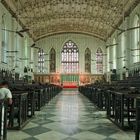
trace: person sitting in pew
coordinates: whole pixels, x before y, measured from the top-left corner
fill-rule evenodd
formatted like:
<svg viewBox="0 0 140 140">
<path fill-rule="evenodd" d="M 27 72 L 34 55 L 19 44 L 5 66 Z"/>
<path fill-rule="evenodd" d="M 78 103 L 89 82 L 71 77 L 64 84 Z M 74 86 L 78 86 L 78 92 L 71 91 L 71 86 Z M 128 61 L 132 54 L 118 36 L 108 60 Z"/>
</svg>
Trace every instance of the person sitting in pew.
<svg viewBox="0 0 140 140">
<path fill-rule="evenodd" d="M 8 99 L 8 104 L 12 104 L 12 94 L 10 90 L 8 88 L 9 83 L 7 81 L 3 81 L 1 82 L 0 83 L 0 99 Z"/>
<path fill-rule="evenodd" d="M 12 103 L 12 94 L 10 90 L 8 88 L 9 83 L 7 81 L 4 81 L 0 82 L 0 99 L 4 99 L 7 100 L 8 98 L 8 104 L 11 105 Z M 2 119 L 2 125 L 4 123 L 4 108 L 3 106 L 2 111 L 3 113 L 1 114 L 2 116 L 1 115 Z M 9 122 L 6 123 L 9 125 Z"/>
</svg>

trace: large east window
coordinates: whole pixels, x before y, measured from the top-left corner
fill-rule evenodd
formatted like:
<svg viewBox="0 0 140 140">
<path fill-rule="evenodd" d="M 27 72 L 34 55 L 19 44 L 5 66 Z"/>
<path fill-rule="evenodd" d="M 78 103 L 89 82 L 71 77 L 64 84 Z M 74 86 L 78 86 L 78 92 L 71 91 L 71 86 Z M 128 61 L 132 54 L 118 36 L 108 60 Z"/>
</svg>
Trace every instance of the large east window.
<svg viewBox="0 0 140 140">
<path fill-rule="evenodd" d="M 61 54 L 62 56 L 61 62 L 62 66 L 62 73 L 78 73 L 79 71 L 79 50 L 76 44 L 70 40 L 64 44 Z"/>
</svg>

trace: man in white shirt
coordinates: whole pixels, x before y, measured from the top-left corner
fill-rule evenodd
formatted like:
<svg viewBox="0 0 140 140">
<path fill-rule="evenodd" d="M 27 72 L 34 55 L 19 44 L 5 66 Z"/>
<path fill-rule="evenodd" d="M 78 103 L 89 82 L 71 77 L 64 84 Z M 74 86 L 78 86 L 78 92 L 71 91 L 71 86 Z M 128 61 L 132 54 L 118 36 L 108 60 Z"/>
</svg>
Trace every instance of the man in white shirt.
<svg viewBox="0 0 140 140">
<path fill-rule="evenodd" d="M 10 90 L 8 88 L 8 82 L 6 81 L 2 81 L 0 84 L 0 99 L 8 99 L 8 103 L 11 104 L 12 104 L 12 94 Z"/>
<path fill-rule="evenodd" d="M 12 104 L 12 96 L 11 92 L 8 88 L 8 82 L 7 81 L 4 81 L 0 82 L 0 99 L 3 99 L 8 100 L 8 104 Z M 1 112 L 2 110 L 1 115 L 1 125 L 0 123 L 1 131 L 1 136 L 2 138 L 4 134 L 4 130 L 6 129 L 4 126 L 5 123 L 8 123 L 4 121 L 6 120 L 4 119 L 5 115 L 5 107 L 6 106 L 2 105 L 2 109 Z"/>
</svg>

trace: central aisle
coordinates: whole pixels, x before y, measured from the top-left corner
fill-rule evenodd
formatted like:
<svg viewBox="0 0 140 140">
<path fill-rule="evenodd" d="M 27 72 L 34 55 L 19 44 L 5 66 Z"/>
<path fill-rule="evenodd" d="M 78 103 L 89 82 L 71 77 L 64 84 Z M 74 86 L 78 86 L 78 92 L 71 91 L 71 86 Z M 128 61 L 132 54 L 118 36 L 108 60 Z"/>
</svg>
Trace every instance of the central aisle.
<svg viewBox="0 0 140 140">
<path fill-rule="evenodd" d="M 105 112 L 101 111 L 98 111 L 88 99 L 83 96 L 76 91 L 64 91 L 57 96 L 47 105 L 39 112 L 37 112 L 35 118 L 21 131 L 8 131 L 8 140 L 134 140 L 134 135 L 133 137 L 131 133 L 129 135 L 124 132 L 120 130 L 113 124 L 108 120 L 105 117 Z"/>
</svg>

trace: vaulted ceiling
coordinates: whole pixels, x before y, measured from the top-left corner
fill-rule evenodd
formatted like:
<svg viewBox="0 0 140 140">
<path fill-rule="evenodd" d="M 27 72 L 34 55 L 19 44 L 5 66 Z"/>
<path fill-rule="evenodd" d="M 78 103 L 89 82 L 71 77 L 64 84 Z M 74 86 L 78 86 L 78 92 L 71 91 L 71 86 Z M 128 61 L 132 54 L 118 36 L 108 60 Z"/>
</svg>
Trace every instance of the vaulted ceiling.
<svg viewBox="0 0 140 140">
<path fill-rule="evenodd" d="M 99 38 L 103 40 L 105 40 L 117 29 L 123 20 L 125 16 L 128 16 L 130 12 L 134 9 L 134 7 L 140 3 L 140 0 L 1 0 L 4 5 L 18 21 L 19 21 L 23 28 L 28 28 L 29 30 L 28 32 L 34 40 L 37 40 L 44 37 L 55 34 L 72 32 L 77 33 L 81 33 L 91 35 Z"/>
</svg>

